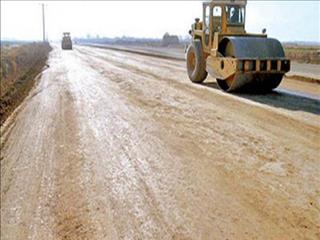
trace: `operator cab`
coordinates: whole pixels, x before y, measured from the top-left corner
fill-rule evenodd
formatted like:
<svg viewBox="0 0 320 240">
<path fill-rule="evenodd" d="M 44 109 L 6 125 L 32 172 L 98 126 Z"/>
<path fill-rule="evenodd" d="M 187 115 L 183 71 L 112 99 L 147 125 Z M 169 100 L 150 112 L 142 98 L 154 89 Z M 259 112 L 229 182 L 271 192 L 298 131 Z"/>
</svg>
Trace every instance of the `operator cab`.
<svg viewBox="0 0 320 240">
<path fill-rule="evenodd" d="M 63 36 L 67 37 L 70 36 L 70 32 L 63 32 Z"/>
<path fill-rule="evenodd" d="M 191 29 L 196 30 L 201 30 L 204 37 L 203 46 L 205 49 L 209 49 L 212 47 L 212 43 L 217 33 L 219 35 L 219 39 L 217 42 L 224 36 L 239 34 L 240 35 L 246 34 L 245 27 L 245 16 L 246 0 L 217 0 L 210 2 L 203 2 L 203 22 L 196 22 Z"/>
<path fill-rule="evenodd" d="M 222 19 L 224 15 L 226 19 L 226 27 L 228 32 L 228 28 L 234 28 L 232 29 L 233 31 L 235 27 L 241 28 L 239 30 L 244 33 L 245 17 L 245 7 L 243 7 L 235 5 L 229 5 L 224 7 L 219 5 L 217 6 L 213 6 L 212 9 L 213 32 L 221 32 L 222 30 Z"/>
</svg>

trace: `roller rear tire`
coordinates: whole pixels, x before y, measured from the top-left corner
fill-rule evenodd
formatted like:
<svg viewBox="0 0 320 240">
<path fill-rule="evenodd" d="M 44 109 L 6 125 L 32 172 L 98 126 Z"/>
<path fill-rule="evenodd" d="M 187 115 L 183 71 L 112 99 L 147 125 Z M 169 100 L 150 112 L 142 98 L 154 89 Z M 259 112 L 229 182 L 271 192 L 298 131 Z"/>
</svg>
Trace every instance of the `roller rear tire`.
<svg viewBox="0 0 320 240">
<path fill-rule="evenodd" d="M 187 69 L 189 78 L 192 82 L 197 83 L 202 83 L 206 78 L 208 74 L 206 70 L 206 63 L 203 54 L 201 41 L 199 40 L 194 40 L 189 46 L 187 52 Z"/>
</svg>

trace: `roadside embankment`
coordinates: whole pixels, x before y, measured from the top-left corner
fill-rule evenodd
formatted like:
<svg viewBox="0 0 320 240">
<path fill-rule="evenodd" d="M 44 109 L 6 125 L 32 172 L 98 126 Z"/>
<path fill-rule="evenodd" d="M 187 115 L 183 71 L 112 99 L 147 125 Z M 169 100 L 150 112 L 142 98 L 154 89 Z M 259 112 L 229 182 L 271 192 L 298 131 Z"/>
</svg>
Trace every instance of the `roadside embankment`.
<svg viewBox="0 0 320 240">
<path fill-rule="evenodd" d="M 2 126 L 3 123 L 10 114 L 23 100 L 27 95 L 34 84 L 36 76 L 41 72 L 46 63 L 48 56 L 48 54 L 52 49 L 49 43 L 33 43 L 12 47 L 1 47 L 1 59 L 0 72 L 1 82 L 0 89 L 1 87 L 0 96 L 0 123 Z"/>
<path fill-rule="evenodd" d="M 319 64 L 313 64 L 301 63 L 293 61 L 291 63 L 291 71 L 286 74 L 286 77 L 297 80 L 307 82 L 315 83 L 320 84 L 320 69 Z"/>
<path fill-rule="evenodd" d="M 286 45 L 284 46 L 285 52 L 287 57 L 293 61 L 295 61 L 301 63 L 316 64 L 320 64 L 320 47 L 318 46 L 301 46 L 297 45 L 297 46 Z"/>
</svg>

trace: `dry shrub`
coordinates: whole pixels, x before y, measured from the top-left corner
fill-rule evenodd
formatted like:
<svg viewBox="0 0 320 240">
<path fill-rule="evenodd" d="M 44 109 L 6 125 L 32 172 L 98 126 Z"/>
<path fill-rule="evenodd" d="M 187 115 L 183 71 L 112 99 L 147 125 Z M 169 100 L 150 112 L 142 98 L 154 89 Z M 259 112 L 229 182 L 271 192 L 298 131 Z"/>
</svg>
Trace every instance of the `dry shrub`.
<svg viewBox="0 0 320 240">
<path fill-rule="evenodd" d="M 47 61 L 48 54 L 52 49 L 48 43 L 32 43 L 14 47 L 1 47 L 1 58 L 0 75 L 1 79 L 0 106 L 0 124 L 2 124 L 9 115 L 27 95 L 34 84 L 34 80 L 37 74 L 41 72 Z"/>
</svg>

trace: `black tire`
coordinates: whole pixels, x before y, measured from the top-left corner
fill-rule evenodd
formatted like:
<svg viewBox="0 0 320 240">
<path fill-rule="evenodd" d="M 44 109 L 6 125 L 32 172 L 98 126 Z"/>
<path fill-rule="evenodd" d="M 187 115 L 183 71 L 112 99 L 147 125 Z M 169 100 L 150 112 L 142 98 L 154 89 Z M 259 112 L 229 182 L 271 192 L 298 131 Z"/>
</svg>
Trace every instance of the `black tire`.
<svg viewBox="0 0 320 240">
<path fill-rule="evenodd" d="M 206 70 L 206 63 L 203 54 L 201 41 L 199 40 L 194 40 L 189 46 L 187 50 L 186 58 L 187 70 L 189 78 L 192 82 L 197 83 L 202 83 L 206 78 L 208 74 Z"/>
<path fill-rule="evenodd" d="M 228 85 L 226 81 L 227 80 L 220 79 L 216 79 L 218 86 L 220 89 L 227 92 L 230 87 Z"/>
<path fill-rule="evenodd" d="M 266 81 L 264 88 L 267 90 L 265 91 L 272 91 L 277 88 L 280 84 L 283 78 L 283 75 L 285 74 L 278 74 L 273 76 L 271 81 Z"/>
</svg>

